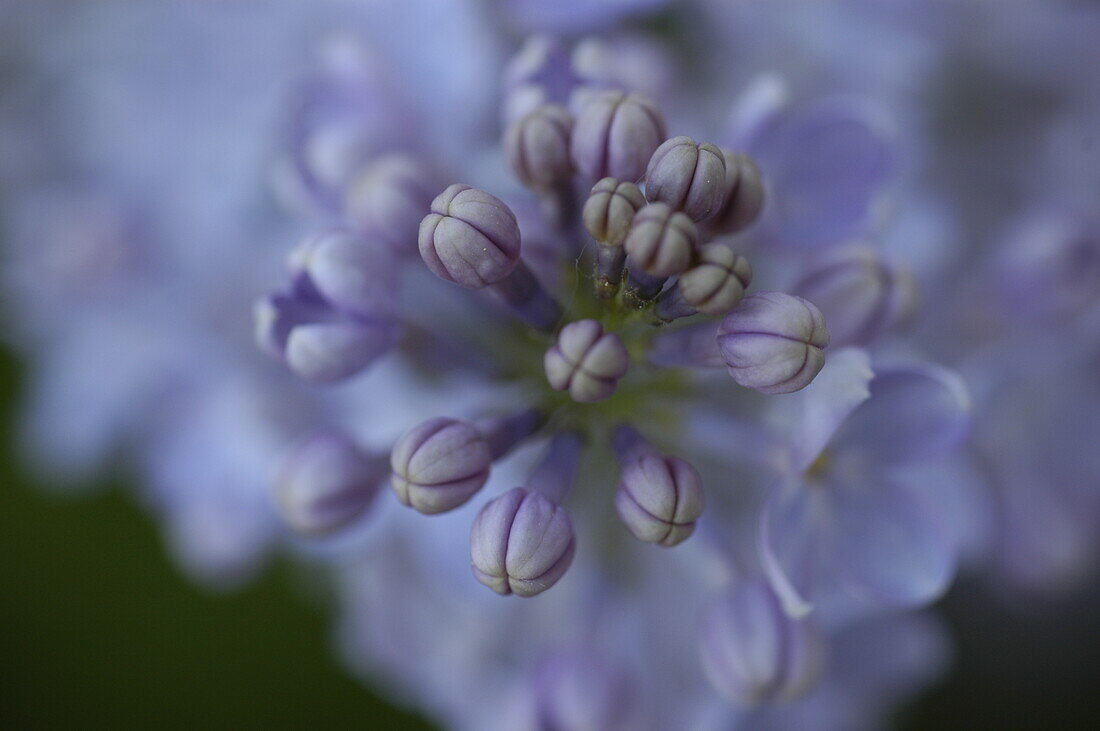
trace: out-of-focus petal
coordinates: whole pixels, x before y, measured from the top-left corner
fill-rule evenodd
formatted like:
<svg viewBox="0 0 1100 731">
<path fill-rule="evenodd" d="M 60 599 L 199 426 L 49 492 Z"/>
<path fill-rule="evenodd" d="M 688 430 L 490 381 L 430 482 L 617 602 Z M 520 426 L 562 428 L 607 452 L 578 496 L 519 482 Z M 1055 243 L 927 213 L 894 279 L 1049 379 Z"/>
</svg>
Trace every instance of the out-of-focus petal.
<svg viewBox="0 0 1100 731">
<path fill-rule="evenodd" d="M 837 453 L 857 454 L 868 461 L 883 465 L 888 465 L 942 456 L 965 437 L 971 421 L 971 403 L 968 390 L 962 378 L 952 370 L 934 364 L 914 363 L 904 365 L 879 367 L 870 388 L 871 396 L 864 405 L 855 411 L 837 434 L 833 446 Z"/>
<path fill-rule="evenodd" d="M 846 586 L 872 603 L 906 608 L 923 606 L 939 597 L 946 589 L 953 575 L 955 566 L 955 550 L 942 525 L 910 489 L 885 478 L 858 484 L 826 484 L 823 488 L 831 493 L 834 564 Z"/>
<path fill-rule="evenodd" d="M 793 412 L 794 418 L 792 442 L 793 467 L 800 472 L 806 469 L 816 460 L 846 419 L 871 396 L 870 384 L 875 375 L 871 368 L 869 355 L 864 351 L 856 348 L 845 348 L 829 355 L 823 368 L 814 381 L 796 397 L 799 401 Z"/>
</svg>

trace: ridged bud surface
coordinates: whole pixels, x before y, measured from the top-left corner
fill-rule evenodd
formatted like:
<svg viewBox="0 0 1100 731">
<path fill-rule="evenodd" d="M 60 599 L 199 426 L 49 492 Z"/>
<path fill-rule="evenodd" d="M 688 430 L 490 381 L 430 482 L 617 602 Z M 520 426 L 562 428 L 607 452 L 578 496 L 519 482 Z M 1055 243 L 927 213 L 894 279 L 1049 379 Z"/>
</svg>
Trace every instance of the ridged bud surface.
<svg viewBox="0 0 1100 731">
<path fill-rule="evenodd" d="M 646 175 L 646 195 L 649 201 L 664 202 L 676 210 L 682 211 L 695 221 L 701 221 L 718 210 L 727 195 L 725 159 L 720 149 L 709 143 L 698 143 L 686 136 L 678 136 L 665 141 L 657 148 L 649 162 Z"/>
<path fill-rule="evenodd" d="M 718 329 L 717 342 L 730 374 L 738 384 L 768 394 L 782 394 L 800 390 L 809 384 L 823 367 L 825 359 L 824 348 L 828 343 L 829 335 L 822 313 L 811 303 L 798 297 L 778 292 L 765 292 L 745 298 L 738 307 L 727 315 Z"/>
<path fill-rule="evenodd" d="M 704 498 L 700 476 L 693 466 L 680 459 L 653 454 L 645 454 L 627 461 L 622 467 L 615 504 L 619 518 L 635 537 L 642 541 L 669 547 L 679 544 L 693 533 L 696 521 L 704 510 Z"/>
<path fill-rule="evenodd" d="M 619 337 L 612 333 L 605 333 L 600 323 L 594 320 L 583 320 L 567 324 L 560 332 L 557 343 L 548 350 L 543 361 L 548 381 L 554 390 L 562 391 L 567 390 L 574 400 L 580 402 L 592 402 L 604 399 L 612 395 L 620 379 L 626 374 L 629 364 L 629 357 L 625 347 Z"/>
<path fill-rule="evenodd" d="M 468 501 L 487 482 L 492 460 L 489 446 L 482 434 L 469 423 L 439 416 L 415 427 L 398 439 L 391 453 L 392 487 L 400 502 L 426 514 L 435 514 L 454 509 Z"/>
<path fill-rule="evenodd" d="M 575 548 L 574 531 L 567 510 L 538 492 L 517 487 L 486 504 L 477 517 L 471 530 L 471 559 L 474 575 L 481 583 L 502 595 L 514 594 L 525 597 L 534 596 L 548 589 L 559 580 L 571 564 Z"/>
<path fill-rule="evenodd" d="M 693 221 L 685 213 L 674 211 L 667 203 L 649 203 L 636 214 L 624 244 L 626 251 L 634 265 L 640 267 L 645 273 L 655 277 L 668 277 L 685 271 L 691 263 L 694 250 L 698 242 L 698 231 Z"/>
<path fill-rule="evenodd" d="M 419 230 L 419 252 L 431 271 L 441 278 L 470 289 L 479 289 L 502 280 L 510 274 L 519 262 L 520 250 L 520 231 L 514 214 L 503 202 L 489 193 L 461 184 L 453 184 L 432 201 L 431 212 L 421 222 Z"/>
<path fill-rule="evenodd" d="M 649 160 L 666 135 L 664 118 L 654 103 L 644 96 L 616 91 L 606 91 L 595 95 L 585 103 L 576 120 L 571 143 L 571 155 L 576 167 L 589 182 L 609 177 L 628 182 L 636 182 L 644 176 Z"/>
<path fill-rule="evenodd" d="M 514 174 L 524 185 L 536 191 L 550 191 L 571 181 L 574 169 L 570 154 L 570 142 L 573 125 L 573 118 L 564 107 L 556 104 L 541 105 L 508 126 L 504 138 L 504 150 Z"/>
<path fill-rule="evenodd" d="M 351 523 L 363 515 L 376 497 L 379 484 L 385 475 L 384 458 L 371 460 L 345 435 L 333 432 L 324 432 L 307 437 L 293 446 L 281 463 L 276 481 L 276 502 L 280 515 L 293 530 L 303 535 L 314 536 L 333 532 Z"/>
<path fill-rule="evenodd" d="M 593 187 L 583 209 L 582 219 L 586 229 L 597 242 L 607 246 L 617 247 L 622 245 L 629 230 L 635 214 L 646 205 L 646 200 L 640 190 L 634 183 L 624 182 L 609 177 L 601 180 Z"/>
<path fill-rule="evenodd" d="M 678 284 L 685 302 L 695 309 L 710 315 L 720 315 L 730 311 L 741 302 L 752 279 L 752 270 L 747 258 L 736 254 L 726 244 L 712 243 L 699 248 L 698 263 L 679 277 Z"/>
</svg>

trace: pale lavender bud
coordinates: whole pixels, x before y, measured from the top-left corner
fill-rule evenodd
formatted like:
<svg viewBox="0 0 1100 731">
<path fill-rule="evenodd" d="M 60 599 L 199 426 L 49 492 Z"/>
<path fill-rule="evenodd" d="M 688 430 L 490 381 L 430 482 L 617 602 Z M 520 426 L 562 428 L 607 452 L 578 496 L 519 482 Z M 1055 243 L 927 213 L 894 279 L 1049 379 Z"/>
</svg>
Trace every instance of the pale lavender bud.
<svg viewBox="0 0 1100 731">
<path fill-rule="evenodd" d="M 301 378 L 314 383 L 328 383 L 344 379 L 357 373 L 395 345 L 400 335 L 400 327 L 393 314 L 394 287 L 387 254 L 365 245 L 361 237 L 342 230 L 332 230 L 310 238 L 291 255 L 289 262 L 293 280 L 291 291 L 266 297 L 257 302 L 254 309 L 256 339 L 264 350 L 282 361 Z"/>
<path fill-rule="evenodd" d="M 792 290 L 795 294 L 814 302 L 828 320 L 831 346 L 866 345 L 895 325 L 908 308 L 912 290 L 872 251 L 861 249 L 836 257 L 803 278 Z"/>
<path fill-rule="evenodd" d="M 342 322 L 304 322 L 292 327 L 286 340 L 284 355 L 287 366 L 300 377 L 312 383 L 323 384 L 338 382 L 359 373 L 394 346 L 399 338 L 400 327 L 388 319 L 353 319 Z"/>
<path fill-rule="evenodd" d="M 740 303 L 752 278 L 752 270 L 747 258 L 734 253 L 730 247 L 720 243 L 711 243 L 700 248 L 697 263 L 678 278 L 678 286 L 686 303 L 699 311 L 712 315 L 720 315 L 730 311 Z"/>
<path fill-rule="evenodd" d="M 726 172 L 725 187 L 721 202 L 712 216 L 707 222 L 707 226 L 716 234 L 734 233 L 747 227 L 757 219 L 763 207 L 764 201 L 764 187 L 760 172 L 753 160 L 747 155 L 727 149 L 722 149 Z"/>
<path fill-rule="evenodd" d="M 548 382 L 553 389 L 560 391 L 567 390 L 574 401 L 582 402 L 594 402 L 607 398 L 613 394 L 620 379 L 626 374 L 629 364 L 629 357 L 626 349 L 619 337 L 613 333 L 605 333 L 600 323 L 594 320 L 583 320 L 570 323 L 562 329 L 555 344 L 546 352 L 544 363 Z"/>
<path fill-rule="evenodd" d="M 803 694 L 819 680 L 824 664 L 824 643 L 813 624 L 787 616 L 767 582 L 746 579 L 712 600 L 703 611 L 700 624 L 700 656 L 706 676 L 717 691 L 738 705 L 754 705 L 768 701 L 791 699 Z"/>
<path fill-rule="evenodd" d="M 518 179 L 527 187 L 539 192 L 551 192 L 571 182 L 573 174 L 573 164 L 569 154 L 570 140 L 574 120 L 564 107 L 554 104 L 540 106 L 511 124 L 506 131 L 503 144 L 510 166 Z"/>
<path fill-rule="evenodd" d="M 384 456 L 368 457 L 344 434 L 336 432 L 321 432 L 302 439 L 290 449 L 283 459 L 276 480 L 276 502 L 280 515 L 293 530 L 307 536 L 324 535 L 340 529 L 360 518 L 374 501 L 380 484 L 388 471 L 388 461 Z"/>
<path fill-rule="evenodd" d="M 667 203 L 649 203 L 636 214 L 624 243 L 624 247 L 633 264 L 654 277 L 668 277 L 685 271 L 691 263 L 698 240 L 698 231 L 694 223 L 686 214 L 674 211 Z"/>
<path fill-rule="evenodd" d="M 468 501 L 487 481 L 492 459 L 490 447 L 482 433 L 468 422 L 440 417 L 426 421 L 407 432 L 395 443 L 391 454 L 392 486 L 400 502 L 425 514 L 435 514 L 454 509 Z"/>
<path fill-rule="evenodd" d="M 520 118 L 540 104 L 549 103 L 565 103 L 580 80 L 573 69 L 568 50 L 562 41 L 553 37 L 541 35 L 532 35 L 525 40 L 522 47 L 504 68 L 503 80 L 505 123 L 510 122 Z"/>
<path fill-rule="evenodd" d="M 695 221 L 701 221 L 717 211 L 724 201 L 727 194 L 726 183 L 726 164 L 722 152 L 714 145 L 707 143 L 697 143 L 687 136 L 678 136 L 665 141 L 657 148 L 648 164 L 646 176 L 646 195 L 649 200 L 666 203 L 674 209 L 682 211 Z"/>
<path fill-rule="evenodd" d="M 621 460 L 621 474 L 615 501 L 616 510 L 622 522 L 636 538 L 642 541 L 669 547 L 679 544 L 693 533 L 696 521 L 704 510 L 704 497 L 699 474 L 691 465 L 680 459 L 652 453 L 643 453 Z"/>
<path fill-rule="evenodd" d="M 295 295 L 303 299 L 324 302 L 328 307 L 350 312 L 372 315 L 392 312 L 394 308 L 394 269 L 392 257 L 369 242 L 364 234 L 341 228 L 332 228 L 320 232 L 307 238 L 289 254 L 287 262 Z"/>
<path fill-rule="evenodd" d="M 636 213 L 646 205 L 646 201 L 640 190 L 634 183 L 623 182 L 610 177 L 601 179 L 592 189 L 583 209 L 582 217 L 585 228 L 598 243 L 612 247 L 621 247 L 630 229 L 631 223 Z"/>
<path fill-rule="evenodd" d="M 503 280 L 517 267 L 520 254 L 520 231 L 514 214 L 502 201 L 490 194 L 463 184 L 452 184 L 431 202 L 431 212 L 421 221 L 419 231 L 419 248 L 421 255 L 431 271 L 441 278 L 470 289 L 479 289 Z"/>
<path fill-rule="evenodd" d="M 633 183 L 619 181 L 613 178 L 604 178 L 593 187 L 583 209 L 582 218 L 585 228 L 599 245 L 596 254 L 596 291 L 603 296 L 611 296 L 621 281 L 626 255 L 622 246 L 635 214 L 647 203 L 639 188 Z"/>
<path fill-rule="evenodd" d="M 393 153 L 374 159 L 352 178 L 344 193 L 344 207 L 348 216 L 358 228 L 380 235 L 395 254 L 402 256 L 411 255 L 416 249 L 419 223 L 430 206 L 436 188 L 431 174 L 422 163 L 407 154 Z"/>
<path fill-rule="evenodd" d="M 559 580 L 571 564 L 575 550 L 574 532 L 568 511 L 539 492 L 517 487 L 486 504 L 477 517 L 471 530 L 471 559 L 473 572 L 478 581 L 501 595 L 515 594 L 522 597 L 534 596 L 548 589 Z"/>
<path fill-rule="evenodd" d="M 664 117 L 654 103 L 642 95 L 613 91 L 606 91 L 591 97 L 581 110 L 575 123 L 571 145 L 571 155 L 575 165 L 587 180 L 594 182 L 606 177 L 612 177 L 629 183 L 640 180 L 653 153 L 666 137 Z"/>
<path fill-rule="evenodd" d="M 718 328 L 717 342 L 730 374 L 738 384 L 768 394 L 784 394 L 802 389 L 812 381 L 824 365 L 825 357 L 823 349 L 828 344 L 829 336 L 822 313 L 812 304 L 802 298 L 778 292 L 763 292 L 744 299 L 738 307 L 727 315 Z"/>
</svg>

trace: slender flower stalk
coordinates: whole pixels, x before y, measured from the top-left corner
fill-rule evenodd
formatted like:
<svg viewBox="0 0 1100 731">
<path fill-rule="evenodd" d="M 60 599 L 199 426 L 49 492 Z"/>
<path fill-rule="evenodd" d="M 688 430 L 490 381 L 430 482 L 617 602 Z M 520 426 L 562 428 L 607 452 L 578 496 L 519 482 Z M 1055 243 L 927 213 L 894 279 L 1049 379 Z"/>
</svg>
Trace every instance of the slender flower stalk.
<svg viewBox="0 0 1100 731">
<path fill-rule="evenodd" d="M 607 177 L 599 181 L 592 189 L 583 209 L 582 217 L 585 228 L 597 243 L 595 283 L 597 294 L 606 298 L 612 296 L 620 283 L 626 255 L 623 245 L 635 215 L 646 203 L 643 195 L 636 185 Z"/>
</svg>

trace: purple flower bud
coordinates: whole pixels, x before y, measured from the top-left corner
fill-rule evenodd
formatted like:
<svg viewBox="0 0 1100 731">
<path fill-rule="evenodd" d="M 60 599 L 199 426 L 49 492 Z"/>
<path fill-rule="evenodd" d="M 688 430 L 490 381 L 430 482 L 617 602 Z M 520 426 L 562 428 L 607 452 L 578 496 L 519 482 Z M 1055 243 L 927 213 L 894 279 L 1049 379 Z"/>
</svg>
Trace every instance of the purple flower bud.
<svg viewBox="0 0 1100 731">
<path fill-rule="evenodd" d="M 656 277 L 668 277 L 685 271 L 691 262 L 698 239 L 698 231 L 694 223 L 686 214 L 674 211 L 667 203 L 649 203 L 636 214 L 624 244 L 625 248 L 633 263 L 649 275 Z"/>
<path fill-rule="evenodd" d="M 470 289 L 479 289 L 503 280 L 517 267 L 520 253 L 520 232 L 515 216 L 505 204 L 493 195 L 462 184 L 453 184 L 432 201 L 431 212 L 422 220 L 419 230 L 419 249 L 422 257 L 432 272 L 441 278 Z"/>
<path fill-rule="evenodd" d="M 610 397 L 615 390 L 618 382 L 626 373 L 629 365 L 629 357 L 626 349 L 619 337 L 612 333 L 605 333 L 600 323 L 594 320 L 581 320 L 566 325 L 560 332 L 557 343 L 546 352 L 544 363 L 548 381 L 552 388 L 559 391 L 568 390 L 571 397 L 578 402 L 594 402 Z"/>
<path fill-rule="evenodd" d="M 376 158 L 352 178 L 344 194 L 344 210 L 359 229 L 380 234 L 393 252 L 400 256 L 410 255 L 415 249 L 419 224 L 432 200 L 435 187 L 430 173 L 425 166 L 415 159 L 405 154 L 395 153 Z"/>
<path fill-rule="evenodd" d="M 764 199 L 764 187 L 760 172 L 753 160 L 747 155 L 727 149 L 721 149 L 725 164 L 725 187 L 721 201 L 714 214 L 707 222 L 708 227 L 716 234 L 734 233 L 745 228 L 757 219 L 763 207 Z"/>
<path fill-rule="evenodd" d="M 620 91 L 606 91 L 592 97 L 581 110 L 575 125 L 571 145 L 571 154 L 575 165 L 587 180 L 594 182 L 609 176 L 627 182 L 639 181 L 645 173 L 647 164 L 660 143 L 666 138 L 665 123 L 662 115 L 653 102 L 639 94 L 626 94 Z"/>
<path fill-rule="evenodd" d="M 707 143 L 697 143 L 687 136 L 679 136 L 667 140 L 658 147 L 649 162 L 646 175 L 646 194 L 649 200 L 663 202 L 675 209 L 682 211 L 695 221 L 701 221 L 717 211 L 726 198 L 726 164 L 722 152 L 714 145 Z"/>
<path fill-rule="evenodd" d="M 629 182 L 622 182 L 608 176 L 599 181 L 592 189 L 584 206 L 582 216 L 584 225 L 595 241 L 601 244 L 612 247 L 620 247 L 625 240 L 635 214 L 646 205 L 646 201 L 638 186 Z"/>
<path fill-rule="evenodd" d="M 580 80 L 573 69 L 568 49 L 559 39 L 542 35 L 534 35 L 527 38 L 521 48 L 505 67 L 503 76 L 505 121 L 510 122 L 520 118 L 540 104 L 549 103 L 564 104 Z"/>
<path fill-rule="evenodd" d="M 813 301 L 824 314 L 829 326 L 830 344 L 835 347 L 846 345 L 866 345 L 894 326 L 907 309 L 911 292 L 904 281 L 870 250 L 856 250 L 837 257 L 805 276 L 793 289 L 794 294 Z"/>
<path fill-rule="evenodd" d="M 332 228 L 306 238 L 288 257 L 287 265 L 291 275 L 296 296 L 312 301 L 322 301 L 330 308 L 370 315 L 392 312 L 395 292 L 393 260 L 388 254 L 371 245 L 363 235 L 343 228 Z"/>
<path fill-rule="evenodd" d="M 571 564 L 575 549 L 574 531 L 567 511 L 539 492 L 517 487 L 486 504 L 475 520 L 471 534 L 471 558 L 474 575 L 483 584 L 502 595 L 534 596 L 549 588 L 559 580 Z"/>
<path fill-rule="evenodd" d="M 413 428 L 396 441 L 391 454 L 392 486 L 400 502 L 425 514 L 436 514 L 454 509 L 468 501 L 487 481 L 492 459 L 491 448 L 481 432 L 468 422 L 439 417 L 427 421 Z"/>
<path fill-rule="evenodd" d="M 503 143 L 504 149 L 511 167 L 517 178 L 527 187 L 539 192 L 552 191 L 570 182 L 574 171 L 569 151 L 573 120 L 568 111 L 560 105 L 548 104 L 540 106 L 508 126 Z"/>
<path fill-rule="evenodd" d="M 363 515 L 376 497 L 379 485 L 388 470 L 385 457 L 369 458 L 344 434 L 333 432 L 321 432 L 302 439 L 286 454 L 279 469 L 276 484 L 277 507 L 284 520 L 296 532 L 310 536 L 327 534 L 346 526 Z"/>
<path fill-rule="evenodd" d="M 812 304 L 802 298 L 778 292 L 763 292 L 744 299 L 739 306 L 725 317 L 718 330 L 717 342 L 730 374 L 738 384 L 768 394 L 782 394 L 800 390 L 809 384 L 823 367 L 825 359 L 823 348 L 828 344 L 829 336 L 822 313 Z"/>
<path fill-rule="evenodd" d="M 256 338 L 262 349 L 282 361 L 301 378 L 314 383 L 328 383 L 344 379 L 357 373 L 395 345 L 400 335 L 400 327 L 392 313 L 394 289 L 388 256 L 366 245 L 360 237 L 342 230 L 332 230 L 310 238 L 290 256 L 290 266 L 293 279 L 292 292 L 263 297 L 254 307 Z"/>
<path fill-rule="evenodd" d="M 677 458 L 650 453 L 624 460 L 615 501 L 616 509 L 620 519 L 635 537 L 642 541 L 669 547 L 679 544 L 691 535 L 704 508 L 704 497 L 699 474 L 690 464 Z"/>
<path fill-rule="evenodd" d="M 741 581 L 712 600 L 704 609 L 700 624 L 700 655 L 706 676 L 715 688 L 732 702 L 742 705 L 753 705 L 768 701 L 794 698 L 806 692 L 819 678 L 823 668 L 824 644 L 814 626 L 804 621 L 792 619 L 784 612 L 770 587 L 763 581 Z"/>
<path fill-rule="evenodd" d="M 752 279 L 752 270 L 747 258 L 736 254 L 726 244 L 712 243 L 699 248 L 699 262 L 678 278 L 678 286 L 685 302 L 699 311 L 712 315 L 720 315 L 730 311 L 740 303 Z"/>
</svg>

